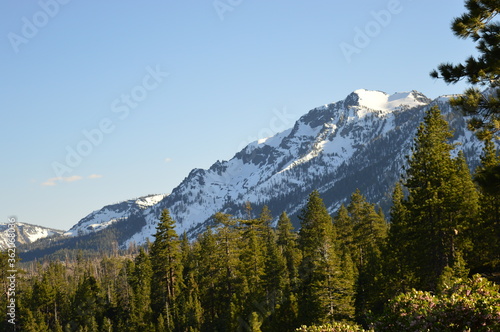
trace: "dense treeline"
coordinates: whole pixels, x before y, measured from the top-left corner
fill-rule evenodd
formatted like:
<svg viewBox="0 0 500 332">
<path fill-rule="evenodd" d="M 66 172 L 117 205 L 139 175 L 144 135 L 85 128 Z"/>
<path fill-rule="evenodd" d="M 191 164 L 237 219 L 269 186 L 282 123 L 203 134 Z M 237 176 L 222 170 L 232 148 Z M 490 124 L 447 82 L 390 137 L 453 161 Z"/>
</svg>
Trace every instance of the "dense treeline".
<svg viewBox="0 0 500 332">
<path fill-rule="evenodd" d="M 256 213 L 249 204 L 243 207 L 245 218 L 237 218 L 220 212 L 213 216 L 213 223 L 193 241 L 175 232 L 175 222 L 166 209 L 162 213 L 153 242 L 134 256 L 120 256 L 48 262 L 18 274 L 16 289 L 16 329 L 24 331 L 292 331 L 303 325 L 337 324 L 349 321 L 381 328 L 391 315 L 387 311 L 388 300 L 410 294 L 414 289 L 431 294 L 445 289 L 458 278 L 466 278 L 471 272 L 480 272 L 492 278 L 500 269 L 500 195 L 481 191 L 474 183 L 463 156 L 456 148 L 448 143 L 451 133 L 439 110 L 435 107 L 428 111 L 419 129 L 407 167 L 393 193 L 393 203 L 388 222 L 379 208 L 370 204 L 359 190 L 331 216 L 317 191 L 312 192 L 300 215 L 300 229 L 296 233 L 288 216 L 283 212 L 273 228 L 271 211 L 266 207 Z M 500 161 L 492 140 L 486 142 L 479 171 Z M 1 273 L 8 274 L 7 257 L 1 257 Z M 6 309 L 7 299 L 4 292 L 0 306 Z M 4 320 L 2 328 L 7 331 L 13 325 Z M 8 289 L 6 275 L 2 275 L 4 289 Z M 492 307 L 500 307 L 497 298 Z M 500 317 L 488 315 L 494 320 Z"/>
</svg>

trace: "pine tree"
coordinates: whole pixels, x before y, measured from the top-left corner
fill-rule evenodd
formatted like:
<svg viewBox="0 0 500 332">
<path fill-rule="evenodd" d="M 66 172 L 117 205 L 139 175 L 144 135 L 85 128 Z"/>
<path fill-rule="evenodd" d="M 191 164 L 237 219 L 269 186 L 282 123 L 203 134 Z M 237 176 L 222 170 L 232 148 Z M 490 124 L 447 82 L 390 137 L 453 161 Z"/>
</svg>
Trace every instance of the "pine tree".
<svg viewBox="0 0 500 332">
<path fill-rule="evenodd" d="M 72 312 L 72 320 L 77 326 L 84 327 L 88 327 L 93 324 L 92 320 L 102 320 L 104 307 L 103 306 L 105 302 L 101 289 L 98 284 L 96 278 L 88 274 L 88 271 L 84 276 L 75 292 L 71 306 Z"/>
<path fill-rule="evenodd" d="M 236 220 L 226 214 L 218 213 L 214 215 L 215 231 L 209 228 L 199 236 L 194 249 L 196 257 L 196 281 L 199 287 L 200 301 L 203 312 L 201 331 L 224 331 L 233 329 L 236 317 L 241 316 L 241 309 L 237 300 L 237 296 L 244 296 L 238 269 L 239 261 L 239 254 L 238 241 L 240 236 L 239 231 L 236 227 Z"/>
<path fill-rule="evenodd" d="M 166 325 L 165 320 L 163 316 L 163 314 L 160 314 L 157 320 L 156 328 L 156 332 L 170 332 L 171 330 Z"/>
<path fill-rule="evenodd" d="M 48 332 L 49 330 L 44 320 L 38 311 L 35 315 L 31 310 L 27 309 L 25 313 L 25 317 L 23 317 L 22 328 L 23 331 L 30 332 Z M 10 330 L 5 330 L 8 331 Z"/>
<path fill-rule="evenodd" d="M 263 279 L 265 294 L 264 300 L 265 306 L 261 306 L 260 315 L 263 320 L 262 329 L 267 330 L 274 329 L 274 326 L 281 323 L 279 315 L 276 315 L 277 311 L 288 299 L 290 290 L 290 281 L 287 266 L 287 262 L 280 247 L 278 246 L 276 231 L 268 226 L 266 238 L 265 266 Z"/>
<path fill-rule="evenodd" d="M 384 250 L 383 257 L 385 257 L 383 268 L 383 273 L 384 277 L 382 282 L 385 286 L 383 290 L 385 299 L 389 299 L 400 293 L 408 292 L 416 283 L 414 274 L 411 268 L 411 250 L 410 245 L 412 242 L 410 237 L 411 231 L 409 228 L 409 220 L 407 207 L 405 203 L 405 197 L 402 183 L 398 182 L 394 189 L 392 197 L 392 205 L 390 211 L 390 227 L 388 233 L 387 245 Z"/>
<path fill-rule="evenodd" d="M 110 319 L 106 317 L 103 322 L 101 329 L 102 332 L 113 332 L 113 327 L 112 323 Z"/>
<path fill-rule="evenodd" d="M 455 65 L 448 63 L 440 64 L 437 70 L 431 71 L 431 76 L 435 78 L 442 78 L 445 82 L 455 84 L 464 78 L 473 86 L 465 91 L 463 95 L 451 100 L 451 104 L 460 110 L 466 115 L 470 115 L 473 117 L 468 121 L 469 129 L 474 130 L 480 139 L 488 139 L 497 138 L 500 130 L 500 25 L 494 19 L 500 12 L 500 5 L 497 1 L 481 0 L 466 0 L 466 6 L 467 12 L 453 21 L 452 28 L 453 32 L 457 37 L 465 39 L 470 38 L 476 43 L 479 53 L 478 57 L 471 56 L 462 64 Z M 494 188 L 495 192 L 500 193 L 500 162 L 487 167 L 482 170 L 483 175 L 490 180 L 483 183 L 488 188 Z M 483 92 L 477 87 L 486 88 Z"/>
<path fill-rule="evenodd" d="M 462 156 L 454 160 L 451 156 L 452 146 L 448 142 L 452 135 L 447 123 L 442 117 L 438 108 L 434 106 L 426 114 L 423 122 L 419 127 L 412 152 L 405 178 L 409 196 L 406 204 L 408 212 L 407 226 L 409 231 L 408 237 L 411 268 L 419 280 L 416 286 L 422 289 L 431 290 L 435 289 L 437 281 L 446 266 L 453 266 L 457 253 L 465 250 L 465 231 L 469 226 L 466 221 L 472 219 L 476 210 L 477 197 L 470 174 L 466 174 L 466 167 Z"/>
<path fill-rule="evenodd" d="M 128 270 L 132 268 L 132 262 L 128 260 L 123 265 L 114 283 L 113 291 L 116 295 L 116 317 L 123 325 L 128 327 L 135 323 L 135 319 L 134 315 L 136 312 L 135 308 L 134 295 L 131 285 L 129 283 L 129 277 Z"/>
<path fill-rule="evenodd" d="M 177 299 L 182 282 L 182 269 L 178 235 L 175 230 L 175 221 L 171 219 L 168 209 L 163 209 L 160 221 L 156 229 L 155 240 L 152 245 L 150 254 L 153 271 L 153 276 L 151 286 L 151 301 L 153 310 L 157 316 L 162 312 L 166 329 L 171 330 L 175 330 L 175 323 L 178 319 Z"/>
<path fill-rule="evenodd" d="M 277 243 L 282 254 L 285 259 L 288 272 L 288 277 L 291 289 L 296 291 L 298 284 L 298 269 L 301 259 L 301 253 L 297 246 L 297 234 L 293 230 L 293 226 L 286 212 L 282 212 L 277 223 Z"/>
<path fill-rule="evenodd" d="M 453 159 L 454 163 L 454 171 L 446 189 L 449 193 L 449 206 L 447 210 L 447 217 L 448 221 L 445 225 L 450 229 L 446 239 L 449 243 L 449 255 L 451 259 L 450 267 L 455 265 L 455 261 L 460 257 L 464 256 L 467 257 L 473 251 L 471 234 L 479 219 L 479 193 L 473 180 L 463 152 L 459 151 L 457 157 Z"/>
<path fill-rule="evenodd" d="M 431 71 L 431 76 L 435 78 L 442 78 L 445 82 L 454 84 L 465 78 L 473 86 L 485 86 L 489 88 L 485 94 L 475 87 L 467 89 L 463 95 L 453 100 L 453 104 L 466 113 L 475 117 L 468 123 L 472 129 L 481 131 L 480 137 L 491 137 L 491 133 L 497 133 L 500 129 L 500 101 L 499 97 L 500 87 L 500 56 L 500 25 L 494 19 L 500 12 L 500 5 L 497 1 L 479 0 L 466 0 L 467 12 L 453 21 L 452 26 L 453 33 L 458 37 L 465 39 L 469 38 L 476 42 L 480 57 L 469 57 L 464 64 L 455 65 L 448 63 L 440 64 L 437 70 Z"/>
<path fill-rule="evenodd" d="M 243 220 L 241 221 L 242 227 L 242 240 L 240 243 L 240 255 L 239 259 L 241 264 L 241 274 L 244 276 L 248 290 L 248 296 L 245 300 L 245 302 L 251 303 L 262 298 L 264 294 L 263 279 L 265 271 L 265 241 L 264 234 L 265 230 L 263 221 L 260 219 Z"/>
<path fill-rule="evenodd" d="M 381 278 L 381 253 L 387 234 L 387 225 L 382 213 L 376 211 L 375 206 L 367 202 L 365 198 L 358 189 L 351 195 L 351 199 L 347 209 L 343 204 L 339 209 L 334 219 L 334 225 L 337 232 L 340 245 L 345 284 L 345 292 L 350 295 L 345 298 L 346 302 L 356 294 L 356 310 L 359 320 L 367 312 L 374 309 L 381 301 L 381 286 L 378 282 Z"/>
<path fill-rule="evenodd" d="M 378 255 L 387 235 L 387 225 L 383 217 L 377 213 L 374 206 L 366 201 L 366 199 L 358 189 L 351 196 L 351 201 L 347 208 L 352 229 L 347 228 L 344 232 L 351 231 L 353 235 L 351 250 L 352 257 L 358 269 L 361 269 L 367 265 L 367 256 L 374 254 Z"/>
<path fill-rule="evenodd" d="M 472 231 L 474 240 L 473 263 L 471 267 L 479 270 L 490 269 L 497 269 L 500 264 L 500 194 L 493 190 L 489 189 L 490 184 L 496 182 L 490 180 L 488 169 L 496 165 L 500 164 L 500 157 L 495 146 L 492 139 L 486 139 L 481 160 L 481 164 L 476 170 L 475 181 L 479 183 L 481 187 L 480 198 L 480 222 L 476 224 Z"/>
<path fill-rule="evenodd" d="M 41 281 L 35 281 L 32 290 L 33 290 L 31 303 L 32 307 L 34 313 L 41 313 L 45 319 L 45 324 L 49 325 L 55 321 L 54 313 L 54 309 L 56 297 L 56 292 L 45 274 Z"/>
<path fill-rule="evenodd" d="M 151 292 L 151 280 L 153 272 L 150 258 L 143 248 L 139 248 L 139 254 L 135 257 L 133 267 L 130 274 L 129 282 L 132 289 L 133 297 L 133 312 L 132 314 L 134 322 L 133 326 L 137 330 L 142 330 L 146 329 L 147 325 L 152 319 L 151 300 L 150 296 Z"/>
<path fill-rule="evenodd" d="M 90 319 L 90 323 L 87 326 L 87 331 L 90 332 L 99 332 L 99 328 L 96 320 L 95 317 L 93 317 Z"/>
<path fill-rule="evenodd" d="M 351 256 L 356 251 L 356 247 L 354 243 L 354 224 L 351 219 L 348 210 L 343 203 L 338 210 L 336 214 L 333 219 L 334 227 L 338 237 L 339 242 L 342 252 L 346 252 Z"/>
<path fill-rule="evenodd" d="M 301 323 L 304 324 L 332 322 L 335 318 L 343 317 L 346 313 L 338 309 L 346 307 L 342 304 L 345 287 L 340 268 L 340 262 L 332 220 L 324 204 L 317 191 L 313 191 L 310 195 L 308 201 L 299 218 L 301 222 L 301 229 L 299 233 L 299 246 L 303 257 L 299 272 L 302 281 L 299 299 L 299 312 L 301 316 Z"/>
<path fill-rule="evenodd" d="M 184 281 L 178 301 L 179 303 L 179 311 L 180 315 L 179 324 L 181 332 L 190 330 L 195 331 L 199 331 L 201 327 L 203 313 L 200 301 L 200 295 L 198 283 L 195 278 L 196 270 L 196 262 L 195 253 L 189 241 L 186 233 L 184 233 L 181 240 L 181 260 L 183 268 L 183 279 Z"/>
<path fill-rule="evenodd" d="M 301 253 L 297 245 L 297 233 L 293 232 L 293 226 L 286 212 L 282 212 L 277 222 L 276 239 L 277 248 L 279 252 L 278 256 L 283 258 L 285 266 L 285 274 L 280 282 L 284 283 L 283 296 L 282 302 L 271 317 L 272 321 L 266 326 L 266 330 L 292 330 L 298 326 L 298 308 L 297 293 L 299 290 L 299 277 L 298 272 L 301 259 Z"/>
</svg>

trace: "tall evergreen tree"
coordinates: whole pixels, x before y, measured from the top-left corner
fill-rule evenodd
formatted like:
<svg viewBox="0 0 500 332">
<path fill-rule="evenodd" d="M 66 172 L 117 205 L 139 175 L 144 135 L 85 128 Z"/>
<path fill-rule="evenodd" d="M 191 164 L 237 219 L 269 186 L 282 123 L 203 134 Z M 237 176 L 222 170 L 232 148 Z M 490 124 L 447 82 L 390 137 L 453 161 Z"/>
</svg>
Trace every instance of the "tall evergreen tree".
<svg viewBox="0 0 500 332">
<path fill-rule="evenodd" d="M 133 325 L 136 330 L 145 330 L 148 324 L 152 319 L 151 300 L 150 296 L 151 292 L 151 280 L 153 272 L 150 258 L 143 248 L 140 248 L 138 255 L 135 258 L 133 268 L 130 274 L 129 281 L 133 294 L 133 303 L 134 301 L 133 310 L 134 323 Z"/>
<path fill-rule="evenodd" d="M 71 304 L 72 312 L 72 328 L 82 327 L 81 328 L 89 327 L 93 324 L 92 320 L 102 320 L 104 308 L 104 298 L 101 289 L 98 284 L 96 278 L 86 273 L 83 279 L 76 290 Z"/>
<path fill-rule="evenodd" d="M 288 277 L 291 289 L 296 290 L 298 283 L 298 267 L 301 260 L 301 253 L 297 245 L 297 233 L 295 233 L 291 221 L 286 212 L 282 212 L 277 223 L 277 243 L 282 254 L 285 259 L 288 272 Z"/>
<path fill-rule="evenodd" d="M 303 257 L 299 272 L 302 281 L 299 299 L 299 310 L 301 323 L 306 324 L 316 323 L 320 324 L 334 321 L 337 318 L 345 317 L 346 313 L 339 310 L 346 307 L 341 303 L 346 300 L 344 296 L 346 286 L 340 270 L 340 260 L 332 220 L 320 196 L 318 191 L 314 191 L 309 195 L 309 199 L 299 218 L 301 222 L 301 229 L 299 233 L 299 246 Z"/>
<path fill-rule="evenodd" d="M 387 235 L 387 224 L 383 217 L 376 212 L 374 205 L 367 202 L 365 198 L 358 189 L 351 196 L 351 201 L 347 208 L 352 229 L 353 239 L 352 238 L 351 254 L 356 265 L 360 269 L 367 265 L 368 256 L 375 252 L 378 256 L 381 247 Z"/>
<path fill-rule="evenodd" d="M 184 233 L 181 240 L 181 260 L 183 268 L 183 278 L 184 282 L 181 289 L 180 296 L 178 297 L 179 307 L 179 329 L 182 331 L 199 331 L 201 327 L 203 311 L 201 307 L 199 287 L 195 277 L 196 271 L 196 256 L 191 244 L 190 244 L 186 233 Z"/>
<path fill-rule="evenodd" d="M 496 165 L 500 164 L 500 157 L 492 139 L 486 139 L 481 160 L 481 164 L 476 171 L 475 180 L 480 183 L 481 187 L 480 198 L 480 221 L 473 230 L 474 243 L 473 260 L 474 263 L 472 267 L 480 270 L 489 269 L 498 269 L 500 266 L 500 194 L 493 190 L 487 188 L 495 181 L 490 181 L 488 169 Z"/>
<path fill-rule="evenodd" d="M 360 317 L 373 308 L 375 304 L 381 301 L 380 287 L 377 283 L 381 276 L 381 251 L 387 235 L 387 225 L 382 213 L 376 211 L 375 206 L 367 202 L 365 198 L 358 189 L 352 195 L 348 206 L 341 205 L 334 218 L 334 224 L 340 245 L 342 261 L 342 268 L 345 280 L 351 282 L 346 284 L 346 289 L 352 298 L 356 293 L 356 308 L 357 316 Z"/>
<path fill-rule="evenodd" d="M 356 246 L 354 242 L 354 224 L 351 219 L 348 210 L 344 204 L 342 204 L 335 215 L 333 219 L 334 227 L 337 234 L 341 249 L 342 252 L 346 252 L 351 256 L 356 250 Z"/>
<path fill-rule="evenodd" d="M 284 275 L 280 276 L 279 283 L 283 283 L 284 287 L 282 293 L 282 301 L 279 305 L 273 315 L 272 325 L 268 326 L 268 330 L 293 330 L 298 324 L 298 302 L 297 302 L 299 286 L 299 267 L 301 260 L 301 252 L 297 246 L 297 234 L 293 230 L 293 226 L 286 212 L 282 212 L 277 222 L 276 237 L 276 241 L 278 252 L 278 257 L 282 257 L 285 268 Z"/>
<path fill-rule="evenodd" d="M 156 229 L 155 240 L 152 245 L 150 254 L 153 271 L 153 275 L 151 287 L 151 301 L 154 313 L 163 313 L 165 327 L 172 332 L 175 328 L 175 323 L 178 319 L 178 313 L 177 300 L 182 282 L 182 268 L 181 261 L 180 242 L 177 234 L 175 230 L 175 221 L 171 218 L 168 209 L 163 209 L 161 216 L 160 221 Z"/>
<path fill-rule="evenodd" d="M 288 295 L 290 290 L 290 282 L 287 267 L 286 260 L 276 241 L 276 233 L 273 231 L 269 240 L 266 244 L 265 267 L 265 272 L 263 277 L 265 292 L 264 302 L 265 304 L 266 312 L 263 318 L 267 318 L 267 321 L 280 322 L 280 317 L 273 315 L 288 299 Z M 263 327 L 267 327 L 269 325 L 264 323 Z"/>
<path fill-rule="evenodd" d="M 383 254 L 384 259 L 383 268 L 383 278 L 382 282 L 384 286 L 383 292 L 386 299 L 391 298 L 400 293 L 408 292 L 416 283 L 414 273 L 410 266 L 412 266 L 411 261 L 411 250 L 410 246 L 412 242 L 410 239 L 411 232 L 409 228 L 409 220 L 405 197 L 402 183 L 398 182 L 394 189 L 392 197 L 392 205 L 390 211 L 390 227 L 388 233 L 387 245 L 385 246 Z"/>
<path fill-rule="evenodd" d="M 237 220 L 230 215 L 217 212 L 214 216 L 214 222 L 217 227 L 215 236 L 218 248 L 220 253 L 219 257 L 223 263 L 222 268 L 222 276 L 219 293 L 217 300 L 221 307 L 218 316 L 216 330 L 235 330 L 237 325 L 237 317 L 241 317 L 243 303 L 239 302 L 238 295 L 246 293 L 242 287 L 242 277 L 239 272 L 239 262 L 240 252 L 239 243 L 241 236 L 239 229 L 237 227 Z"/>
<path fill-rule="evenodd" d="M 446 266 L 453 266 L 457 253 L 463 251 L 468 220 L 472 219 L 477 208 L 477 193 L 474 188 L 470 174 L 466 174 L 463 156 L 454 160 L 451 156 L 452 146 L 448 142 L 452 135 L 447 123 L 443 118 L 438 108 L 434 106 L 426 114 L 423 123 L 419 126 L 405 178 L 405 184 L 409 192 L 407 204 L 408 216 L 407 224 L 408 230 L 409 252 L 411 260 L 410 265 L 419 280 L 417 286 L 423 289 L 435 289 L 439 277 Z"/>
<path fill-rule="evenodd" d="M 116 317 L 122 325 L 122 330 L 128 329 L 131 325 L 135 323 L 135 319 L 134 315 L 136 311 L 135 308 L 134 296 L 133 291 L 129 282 L 129 271 L 132 267 L 132 262 L 128 259 L 123 265 L 114 283 L 113 291 L 116 295 L 117 300 L 116 303 Z"/>
<path fill-rule="evenodd" d="M 225 284 L 224 280 L 225 276 L 225 264 L 222 249 L 218 244 L 216 236 L 210 227 L 200 235 L 195 243 L 195 252 L 197 264 L 196 275 L 196 281 L 200 288 L 200 301 L 204 313 L 202 321 L 202 331 L 215 331 L 219 329 L 219 319 L 223 314 L 225 304 L 221 304 L 222 289 Z"/>
<path fill-rule="evenodd" d="M 242 276 L 244 277 L 248 294 L 244 302 L 251 303 L 260 299 L 262 299 L 264 294 L 263 279 L 265 271 L 265 256 L 267 231 L 263 219 L 257 218 L 258 219 L 243 220 L 241 221 L 242 227 L 242 241 L 239 242 L 240 246 L 240 267 Z"/>
</svg>

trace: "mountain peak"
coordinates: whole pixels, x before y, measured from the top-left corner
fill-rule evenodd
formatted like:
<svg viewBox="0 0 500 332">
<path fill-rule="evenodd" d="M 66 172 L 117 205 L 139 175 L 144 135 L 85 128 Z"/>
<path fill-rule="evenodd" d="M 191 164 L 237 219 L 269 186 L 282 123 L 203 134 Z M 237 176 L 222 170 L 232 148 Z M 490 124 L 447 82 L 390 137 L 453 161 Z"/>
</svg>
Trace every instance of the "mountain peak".
<svg viewBox="0 0 500 332">
<path fill-rule="evenodd" d="M 390 95 L 384 92 L 380 91 L 361 89 L 357 89 L 346 98 L 346 103 L 363 107 L 370 109 L 377 110 L 389 113 L 403 106 L 406 106 L 411 108 L 426 105 L 431 101 L 421 93 L 414 90 L 407 92 L 400 92 Z"/>
</svg>

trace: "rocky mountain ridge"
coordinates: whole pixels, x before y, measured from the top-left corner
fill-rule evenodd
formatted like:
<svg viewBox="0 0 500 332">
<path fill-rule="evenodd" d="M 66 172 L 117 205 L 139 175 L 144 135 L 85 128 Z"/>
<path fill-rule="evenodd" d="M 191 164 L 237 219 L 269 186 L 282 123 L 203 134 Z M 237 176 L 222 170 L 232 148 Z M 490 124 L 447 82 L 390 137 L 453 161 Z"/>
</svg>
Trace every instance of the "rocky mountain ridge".
<svg viewBox="0 0 500 332">
<path fill-rule="evenodd" d="M 164 208 L 169 208 L 179 234 L 185 232 L 192 238 L 202 231 L 215 213 L 220 211 L 238 216 L 243 216 L 244 204 L 250 201 L 256 214 L 266 204 L 276 217 L 283 211 L 287 212 L 297 224 L 296 216 L 304 205 L 310 192 L 315 189 L 319 190 L 329 211 L 333 214 L 340 205 L 345 203 L 356 189 L 360 189 L 370 202 L 378 204 L 387 211 L 390 205 L 390 194 L 395 183 L 399 180 L 418 127 L 427 109 L 436 104 L 454 131 L 453 143 L 459 143 L 472 169 L 478 164 L 483 144 L 466 128 L 466 119 L 455 112 L 449 104 L 449 96 L 443 96 L 433 100 L 416 91 L 388 94 L 383 92 L 359 89 L 350 94 L 343 100 L 314 108 L 304 115 L 289 129 L 268 138 L 259 140 L 249 144 L 227 161 L 217 161 L 208 169 L 193 169 L 185 179 L 168 195 L 152 195 L 107 206 L 88 215 L 66 232 L 67 237 L 92 234 L 113 225 L 117 229 L 128 223 L 135 225 L 127 231 L 136 233 L 119 243 L 123 248 L 133 243 L 142 245 L 148 239 L 152 241 L 161 212 Z"/>
</svg>

